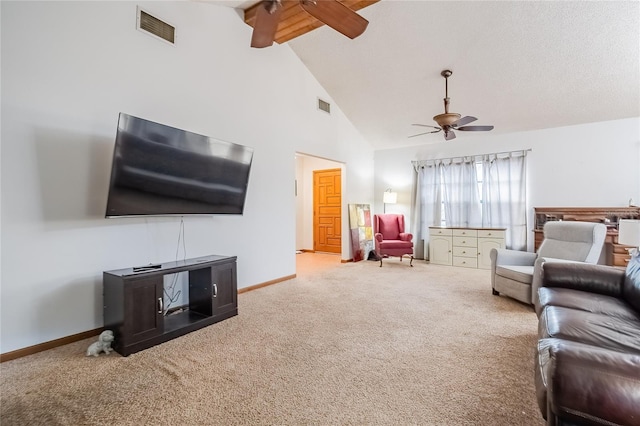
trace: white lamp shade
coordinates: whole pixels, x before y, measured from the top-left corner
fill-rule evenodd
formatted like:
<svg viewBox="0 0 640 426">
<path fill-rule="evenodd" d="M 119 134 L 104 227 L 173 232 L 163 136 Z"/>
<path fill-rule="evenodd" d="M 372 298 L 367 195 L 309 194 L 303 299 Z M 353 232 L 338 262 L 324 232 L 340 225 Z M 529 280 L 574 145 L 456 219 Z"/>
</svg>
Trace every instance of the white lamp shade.
<svg viewBox="0 0 640 426">
<path fill-rule="evenodd" d="M 640 220 L 622 219 L 619 221 L 618 236 L 618 244 L 629 245 L 629 246 L 638 247 L 640 246 Z"/>
<path fill-rule="evenodd" d="M 396 192 L 392 192 L 386 191 L 388 192 L 384 192 L 383 199 L 383 203 L 388 204 L 395 204 L 397 201 L 397 194 Z"/>
</svg>

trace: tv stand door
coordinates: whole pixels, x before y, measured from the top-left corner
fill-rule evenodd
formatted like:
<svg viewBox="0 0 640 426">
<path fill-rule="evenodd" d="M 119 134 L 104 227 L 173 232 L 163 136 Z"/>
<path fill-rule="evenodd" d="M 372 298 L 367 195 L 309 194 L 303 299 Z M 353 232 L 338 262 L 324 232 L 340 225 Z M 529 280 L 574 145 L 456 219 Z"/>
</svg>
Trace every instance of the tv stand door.
<svg viewBox="0 0 640 426">
<path fill-rule="evenodd" d="M 125 287 L 125 295 L 124 299 L 125 307 L 125 326 L 124 337 L 127 342 L 136 342 L 148 339 L 154 337 L 163 333 L 164 326 L 163 307 L 163 281 L 162 276 L 152 276 L 154 277 L 143 278 L 130 281 Z"/>
<path fill-rule="evenodd" d="M 213 314 L 217 321 L 237 314 L 237 290 L 236 263 L 234 258 L 233 260 L 218 264 L 212 268 L 212 288 Z"/>
</svg>

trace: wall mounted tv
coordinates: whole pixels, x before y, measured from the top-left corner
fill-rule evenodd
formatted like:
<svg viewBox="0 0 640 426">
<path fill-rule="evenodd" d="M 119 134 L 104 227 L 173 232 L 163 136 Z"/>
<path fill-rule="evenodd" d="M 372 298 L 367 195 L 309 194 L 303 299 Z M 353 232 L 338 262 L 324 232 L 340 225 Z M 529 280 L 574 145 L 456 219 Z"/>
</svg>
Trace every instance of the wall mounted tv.
<svg viewBox="0 0 640 426">
<path fill-rule="evenodd" d="M 106 217 L 135 216 L 242 214 L 244 209 L 247 188 L 254 149 L 241 145 L 222 141 L 209 137 L 121 113 L 118 121 L 106 212 Z"/>
</svg>

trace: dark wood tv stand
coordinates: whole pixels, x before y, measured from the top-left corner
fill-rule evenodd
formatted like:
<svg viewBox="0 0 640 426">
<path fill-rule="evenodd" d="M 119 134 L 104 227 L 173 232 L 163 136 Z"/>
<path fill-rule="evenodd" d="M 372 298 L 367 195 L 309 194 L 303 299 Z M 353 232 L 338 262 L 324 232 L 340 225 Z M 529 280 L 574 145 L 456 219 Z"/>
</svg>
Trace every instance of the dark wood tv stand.
<svg viewBox="0 0 640 426">
<path fill-rule="evenodd" d="M 237 315 L 237 284 L 236 257 L 210 255 L 208 256 L 141 267 L 107 271 L 103 272 L 103 283 L 104 303 L 103 312 L 105 329 L 111 329 L 114 333 L 115 339 L 112 345 L 115 351 L 125 356 L 164 342 L 231 317 Z M 184 306 L 181 312 L 165 315 L 164 308 L 164 275 L 187 272 L 189 289 L 188 306 Z"/>
</svg>

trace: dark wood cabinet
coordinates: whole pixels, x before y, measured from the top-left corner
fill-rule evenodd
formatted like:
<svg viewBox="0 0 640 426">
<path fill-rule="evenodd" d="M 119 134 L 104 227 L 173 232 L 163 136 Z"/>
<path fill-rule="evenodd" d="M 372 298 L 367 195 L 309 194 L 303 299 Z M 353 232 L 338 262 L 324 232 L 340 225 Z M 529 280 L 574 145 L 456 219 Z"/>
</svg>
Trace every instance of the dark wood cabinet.
<svg viewBox="0 0 640 426">
<path fill-rule="evenodd" d="M 115 339 L 112 346 L 123 357 L 228 318 L 237 315 L 237 282 L 236 257 L 216 256 L 208 256 L 198 258 L 141 267 L 107 271 L 103 272 L 103 286 L 104 304 L 103 311 L 105 328 L 114 331 Z M 166 275 L 188 273 L 188 302 L 183 306 L 178 306 L 168 312 L 166 308 L 164 290 L 164 279 Z"/>
<path fill-rule="evenodd" d="M 223 264 L 213 270 L 213 280 L 214 284 L 213 293 L 213 315 L 217 317 L 226 317 L 230 312 L 237 311 L 237 296 L 236 283 L 237 281 L 235 264 Z"/>
<path fill-rule="evenodd" d="M 163 330 L 163 282 L 162 277 L 157 276 L 132 280 L 124 288 L 124 296 L 123 300 L 125 307 L 124 309 L 125 317 L 130 320 L 122 324 L 126 326 L 126 334 L 130 335 L 133 340 L 145 340 L 156 336 L 162 334 Z"/>
</svg>

